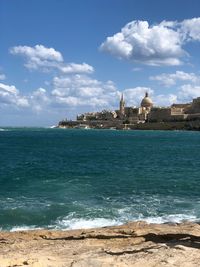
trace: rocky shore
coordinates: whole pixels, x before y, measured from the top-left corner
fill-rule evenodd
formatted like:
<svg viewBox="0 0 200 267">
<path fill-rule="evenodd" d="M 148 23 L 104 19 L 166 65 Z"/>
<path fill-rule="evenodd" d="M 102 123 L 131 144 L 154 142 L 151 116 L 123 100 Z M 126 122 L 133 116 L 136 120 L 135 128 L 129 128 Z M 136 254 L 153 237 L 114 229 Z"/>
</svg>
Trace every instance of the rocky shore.
<svg viewBox="0 0 200 267">
<path fill-rule="evenodd" d="M 14 232 L 0 232 L 0 267 L 7 267 L 29 266 L 36 267 L 123 267 L 127 266 L 140 267 L 160 267 L 165 266 L 196 267 L 200 265 L 200 225 L 195 223 L 169 224 L 148 224 L 144 222 L 135 222 L 120 226 L 66 231 L 58 231 L 42 230 Z"/>
<path fill-rule="evenodd" d="M 180 121 L 158 122 L 150 122 L 135 124 L 124 124 L 123 121 L 114 121 L 110 120 L 112 121 L 88 121 L 84 122 L 76 121 L 61 121 L 56 128 L 75 129 L 107 129 L 128 130 L 172 130 L 196 131 L 200 131 L 200 120 L 188 121 Z"/>
</svg>

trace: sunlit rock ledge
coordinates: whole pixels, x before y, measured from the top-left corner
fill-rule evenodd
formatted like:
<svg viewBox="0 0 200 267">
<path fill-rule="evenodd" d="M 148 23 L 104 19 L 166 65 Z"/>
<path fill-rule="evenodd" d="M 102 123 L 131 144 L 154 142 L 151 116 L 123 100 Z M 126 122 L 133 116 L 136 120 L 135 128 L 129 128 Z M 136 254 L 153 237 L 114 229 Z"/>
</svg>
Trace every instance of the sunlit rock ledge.
<svg viewBox="0 0 200 267">
<path fill-rule="evenodd" d="M 26 266 L 39 267 L 48 267 L 46 266 L 57 267 L 121 267 L 129 266 L 138 267 L 146 267 L 179 266 L 184 267 L 199 266 L 200 258 L 200 225 L 196 223 L 187 222 L 179 224 L 150 224 L 143 222 L 133 222 L 125 225 L 99 228 L 64 231 L 38 230 L 13 232 L 0 232 L 0 267 Z"/>
</svg>

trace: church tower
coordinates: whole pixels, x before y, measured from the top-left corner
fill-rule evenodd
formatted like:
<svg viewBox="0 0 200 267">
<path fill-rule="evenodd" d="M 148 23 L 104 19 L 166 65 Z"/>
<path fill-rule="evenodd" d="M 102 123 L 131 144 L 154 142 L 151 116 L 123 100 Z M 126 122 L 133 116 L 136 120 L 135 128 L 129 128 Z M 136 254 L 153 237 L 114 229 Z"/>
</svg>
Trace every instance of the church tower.
<svg viewBox="0 0 200 267">
<path fill-rule="evenodd" d="M 122 93 L 120 101 L 120 113 L 121 115 L 125 115 L 125 103 L 123 95 L 123 93 Z"/>
</svg>

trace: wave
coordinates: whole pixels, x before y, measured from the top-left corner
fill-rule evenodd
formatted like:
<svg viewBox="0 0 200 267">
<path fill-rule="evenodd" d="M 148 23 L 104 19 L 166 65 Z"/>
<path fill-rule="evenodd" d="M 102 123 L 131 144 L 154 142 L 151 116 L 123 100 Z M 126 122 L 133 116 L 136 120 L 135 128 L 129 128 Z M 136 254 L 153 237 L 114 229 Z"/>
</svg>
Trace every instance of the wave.
<svg viewBox="0 0 200 267">
<path fill-rule="evenodd" d="M 178 214 L 174 214 L 172 215 L 168 215 L 156 217 L 149 217 L 143 220 L 149 223 L 160 223 L 158 224 L 165 223 L 179 223 L 187 221 L 191 221 L 194 222 L 198 221 L 198 219 L 197 217 L 193 215 Z"/>
<path fill-rule="evenodd" d="M 78 218 L 74 218 L 72 219 L 66 219 L 58 220 L 55 226 L 56 229 L 65 229 L 70 230 L 79 229 L 86 228 L 84 229 L 103 227 L 108 226 L 112 226 L 122 224 L 119 221 L 110 219 L 102 218 L 88 219 Z"/>
<path fill-rule="evenodd" d="M 15 226 L 10 229 L 4 229 L 0 228 L 0 231 L 4 231 L 4 230 L 12 232 L 19 231 L 39 230 L 43 229 L 60 230 L 69 230 L 84 229 L 97 228 L 113 226 L 121 225 L 129 222 L 132 221 L 132 222 L 137 221 L 144 221 L 148 223 L 154 223 L 158 224 L 167 223 L 179 223 L 188 221 L 193 222 L 198 222 L 200 219 L 193 215 L 177 214 L 171 214 L 173 215 L 168 215 L 156 217 L 142 217 L 134 218 L 131 220 L 118 219 L 98 218 L 91 219 L 79 218 L 73 218 L 71 219 L 67 217 L 62 219 L 57 220 L 54 224 L 46 226 L 47 227 L 41 227 L 32 225 L 28 226 L 24 225 L 20 226 Z"/>
<path fill-rule="evenodd" d="M 86 228 L 84 229 L 92 228 L 96 228 L 110 226 L 115 226 L 124 224 L 129 222 L 132 221 L 132 222 L 137 221 L 144 221 L 148 223 L 160 223 L 158 224 L 167 223 L 179 223 L 187 221 L 190 221 L 195 222 L 199 220 L 196 216 L 192 215 L 178 214 L 171 214 L 173 215 L 168 215 L 156 217 L 140 217 L 128 219 L 128 220 L 124 218 L 115 219 L 99 218 L 92 219 L 78 218 L 73 218 L 71 219 L 67 217 L 57 221 L 55 225 L 55 229 L 66 230 L 72 230 Z"/>
</svg>

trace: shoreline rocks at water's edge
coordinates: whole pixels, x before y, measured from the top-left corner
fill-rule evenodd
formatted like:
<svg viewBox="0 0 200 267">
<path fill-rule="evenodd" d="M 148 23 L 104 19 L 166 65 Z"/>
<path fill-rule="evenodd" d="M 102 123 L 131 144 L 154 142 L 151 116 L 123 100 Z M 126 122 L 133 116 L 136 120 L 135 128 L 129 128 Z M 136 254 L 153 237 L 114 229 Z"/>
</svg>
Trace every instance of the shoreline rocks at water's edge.
<svg viewBox="0 0 200 267">
<path fill-rule="evenodd" d="M 78 121 L 61 121 L 56 128 L 69 129 L 106 129 L 127 130 L 163 130 L 172 131 L 176 130 L 185 131 L 200 131 L 200 121 L 198 120 L 196 121 L 189 121 L 167 122 L 157 122 L 134 124 L 128 124 L 118 123 L 111 121 L 107 121 L 102 124 L 101 122 L 95 121 L 81 123 Z"/>
<path fill-rule="evenodd" d="M 131 222 L 125 225 L 99 228 L 64 231 L 39 230 L 15 232 L 0 232 L 0 267 L 26 266 L 39 267 L 59 267 L 63 266 L 68 267 L 123 267 L 127 266 L 140 267 L 149 267 L 176 266 L 186 267 L 199 266 L 200 256 L 200 224 L 187 222 L 179 224 L 150 224 L 143 222 Z"/>
</svg>

